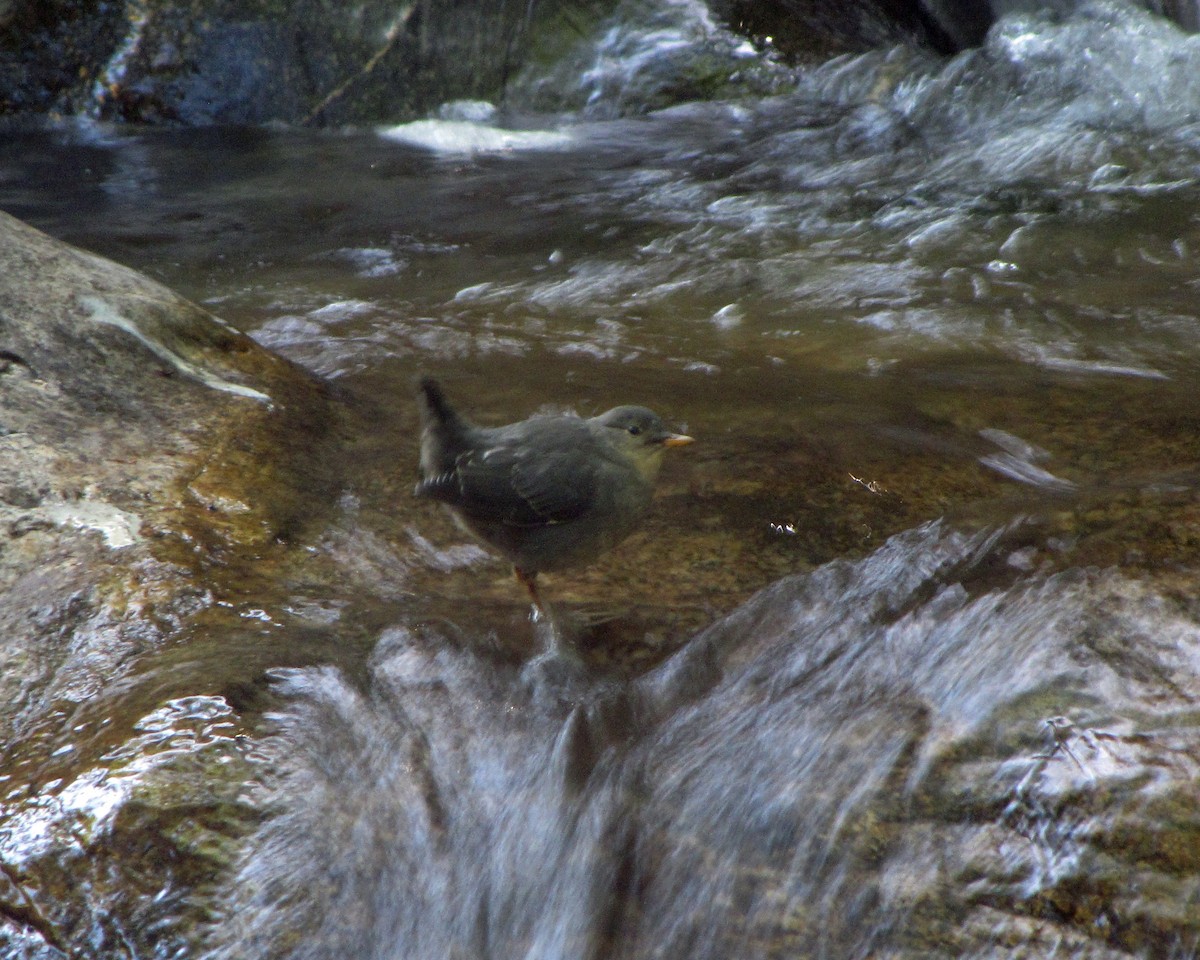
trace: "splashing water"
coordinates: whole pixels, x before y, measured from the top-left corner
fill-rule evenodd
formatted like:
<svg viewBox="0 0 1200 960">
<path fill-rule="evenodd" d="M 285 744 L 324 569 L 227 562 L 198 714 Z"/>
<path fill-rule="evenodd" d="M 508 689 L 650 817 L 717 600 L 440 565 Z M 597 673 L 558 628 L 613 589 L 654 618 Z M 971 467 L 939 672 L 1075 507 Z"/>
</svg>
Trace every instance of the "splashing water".
<svg viewBox="0 0 1200 960">
<path fill-rule="evenodd" d="M 1077 878 L 1103 838 L 1111 791 L 1132 791 L 1143 802 L 1177 788 L 1198 769 L 1193 737 L 1160 743 L 1174 768 L 1140 779 L 1151 749 L 1119 715 L 1130 705 L 1131 681 L 1119 664 L 1088 655 L 1097 594 L 1126 600 L 1131 623 L 1172 633 L 1184 644 L 1159 648 L 1167 672 L 1197 658 L 1197 625 L 1156 614 L 1154 601 L 1121 577 L 1055 575 L 988 582 L 1013 548 L 1013 531 L 966 537 L 935 525 L 896 538 L 861 564 L 834 563 L 809 577 L 784 579 L 695 638 L 662 668 L 628 685 L 589 676 L 569 658 L 507 667 L 455 649 L 433 627 L 390 630 L 379 643 L 367 689 L 357 689 L 330 668 L 292 672 L 281 678 L 289 698 L 273 753 L 281 772 L 269 796 L 277 808 L 243 870 L 216 956 L 233 957 L 253 944 L 255 956 L 300 958 L 583 957 L 862 957 L 907 942 L 932 893 L 963 870 L 985 879 L 1001 916 Z M 1055 799 L 1083 789 L 1097 797 L 1096 818 L 1059 819 Z M 1058 718 L 1058 746 L 1046 753 L 1044 708 L 1053 702 L 1074 715 L 1073 726 Z M 1176 696 L 1164 717 L 1187 701 Z"/>
</svg>

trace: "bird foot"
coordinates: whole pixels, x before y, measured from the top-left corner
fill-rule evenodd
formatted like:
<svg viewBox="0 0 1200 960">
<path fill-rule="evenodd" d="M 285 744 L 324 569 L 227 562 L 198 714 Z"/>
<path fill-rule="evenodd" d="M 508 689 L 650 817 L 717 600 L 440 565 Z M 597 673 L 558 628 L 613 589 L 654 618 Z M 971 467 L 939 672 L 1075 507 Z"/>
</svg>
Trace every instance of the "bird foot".
<svg viewBox="0 0 1200 960">
<path fill-rule="evenodd" d="M 530 618 L 535 623 L 542 619 L 550 619 L 548 609 L 541 599 L 536 582 L 537 573 L 530 573 L 518 567 L 513 567 L 517 579 L 527 590 L 532 601 L 532 606 Z"/>
<path fill-rule="evenodd" d="M 559 655 L 566 655 L 570 658 L 578 659 L 577 642 L 580 636 L 579 626 L 570 615 L 561 610 L 556 611 L 541 599 L 536 582 L 536 574 L 525 571 L 520 568 L 514 568 L 517 579 L 528 591 L 532 602 L 529 617 L 548 654 Z"/>
</svg>

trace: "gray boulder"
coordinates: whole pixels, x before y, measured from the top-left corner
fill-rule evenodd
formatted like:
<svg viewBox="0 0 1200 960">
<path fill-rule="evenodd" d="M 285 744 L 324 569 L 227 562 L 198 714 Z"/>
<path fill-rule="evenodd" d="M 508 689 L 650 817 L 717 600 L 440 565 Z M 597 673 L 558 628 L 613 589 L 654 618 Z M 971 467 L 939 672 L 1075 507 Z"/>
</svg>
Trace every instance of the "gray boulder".
<svg viewBox="0 0 1200 960">
<path fill-rule="evenodd" d="M 0 769 L 5 789 L 0 811 L 0 913 L 3 942 L 27 956 L 9 937 L 51 948 L 85 941 L 104 946 L 154 937 L 155 910 L 186 926 L 200 914 L 179 900 L 214 871 L 250 813 L 239 798 L 246 777 L 235 718 L 222 697 L 210 694 L 221 678 L 147 663 L 187 650 L 186 640 L 218 641 L 242 618 L 226 597 L 299 521 L 318 512 L 323 499 L 310 467 L 331 409 L 318 382 L 194 305 L 132 270 L 59 242 L 0 213 L 0 701 Z M 140 896 L 145 883 L 166 894 L 156 903 Z"/>
</svg>

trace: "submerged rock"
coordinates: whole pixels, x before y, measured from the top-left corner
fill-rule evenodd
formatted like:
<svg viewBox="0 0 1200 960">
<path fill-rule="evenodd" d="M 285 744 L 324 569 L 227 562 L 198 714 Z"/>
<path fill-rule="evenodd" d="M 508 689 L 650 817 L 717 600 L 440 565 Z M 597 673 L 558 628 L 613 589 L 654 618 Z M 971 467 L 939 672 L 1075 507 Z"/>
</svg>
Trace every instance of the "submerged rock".
<svg viewBox="0 0 1200 960">
<path fill-rule="evenodd" d="M 700 636 L 648 684 L 655 713 L 668 710 L 659 742 L 646 744 L 644 764 L 664 783 L 647 812 L 643 861 L 655 877 L 638 930 L 642 944 L 681 943 L 708 930 L 716 958 L 747 939 L 764 945 L 756 956 L 1012 957 L 1049 954 L 1069 943 L 1071 957 L 1100 958 L 1188 955 L 1200 935 L 1200 865 L 1196 815 L 1188 810 L 1200 759 L 1194 690 L 1200 689 L 1200 627 L 1195 608 L 1174 582 L 1099 570 L 1019 573 L 1030 549 L 1016 530 L 967 538 L 938 524 L 901 534 L 860 564 L 832 563 L 808 577 L 782 579 Z M 667 926 L 654 919 L 679 902 L 692 905 L 693 913 Z M 720 921 L 702 904 L 729 902 Z M 688 770 L 704 771 L 703 780 L 684 788 Z"/>
</svg>

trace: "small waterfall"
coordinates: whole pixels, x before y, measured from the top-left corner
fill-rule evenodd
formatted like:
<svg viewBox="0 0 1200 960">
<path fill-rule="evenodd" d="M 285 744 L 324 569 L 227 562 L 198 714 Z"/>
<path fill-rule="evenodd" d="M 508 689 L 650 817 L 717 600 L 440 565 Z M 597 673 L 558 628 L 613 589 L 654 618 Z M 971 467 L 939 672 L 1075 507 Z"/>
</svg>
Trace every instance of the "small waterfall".
<svg viewBox="0 0 1200 960">
<path fill-rule="evenodd" d="M 588 676 L 573 661 L 548 656 L 519 669 L 457 650 L 435 628 L 391 630 L 380 641 L 366 690 L 325 668 L 288 673 L 265 806 L 273 811 L 244 866 L 215 957 L 362 958 L 589 958 L 864 957 L 951 933 L 972 909 L 976 948 L 1001 939 L 1029 909 L 1060 887 L 1083 881 L 1118 802 L 1111 791 L 1148 757 L 1129 724 L 1141 679 L 1097 639 L 1096 595 L 1110 598 L 1110 614 L 1126 620 L 1120 632 L 1172 631 L 1185 645 L 1158 648 L 1160 674 L 1180 667 L 1200 640 L 1194 623 L 1173 619 L 1158 602 L 1116 575 L 1021 575 L 1005 560 L 1015 549 L 1016 530 L 968 536 L 935 524 L 898 536 L 863 563 L 834 563 L 809 576 L 782 580 L 698 636 L 658 670 L 628 684 Z M 1063 795 L 1093 790 L 1097 815 L 1060 815 Z M 1179 691 L 1164 716 L 1190 699 Z"/>
</svg>

